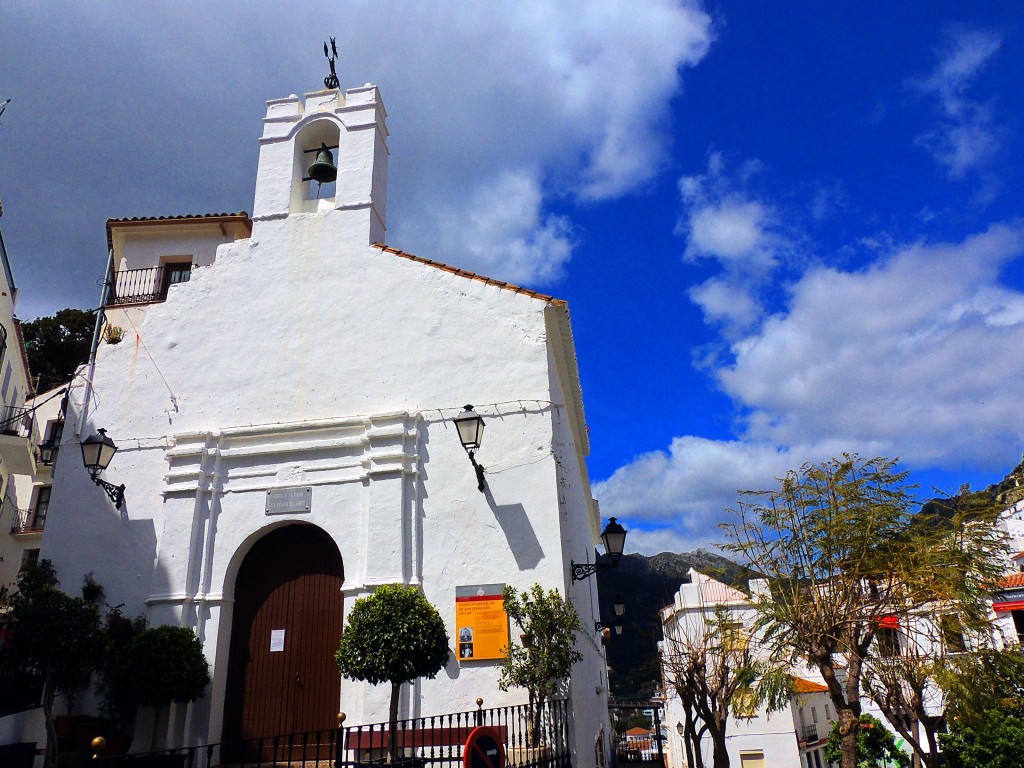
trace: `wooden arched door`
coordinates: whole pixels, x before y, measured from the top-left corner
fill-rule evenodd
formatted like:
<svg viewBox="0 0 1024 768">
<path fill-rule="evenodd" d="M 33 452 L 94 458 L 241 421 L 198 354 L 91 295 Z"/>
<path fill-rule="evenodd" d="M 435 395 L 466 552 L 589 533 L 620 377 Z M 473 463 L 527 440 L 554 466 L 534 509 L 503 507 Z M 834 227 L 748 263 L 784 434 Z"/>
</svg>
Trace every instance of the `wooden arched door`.
<svg viewBox="0 0 1024 768">
<path fill-rule="evenodd" d="M 339 550 L 329 535 L 317 526 L 299 524 L 276 529 L 255 543 L 243 560 L 236 579 L 225 705 L 223 739 L 229 741 L 313 731 L 335 727 L 340 695 L 340 673 L 333 658 L 343 626 L 343 566 Z"/>
</svg>

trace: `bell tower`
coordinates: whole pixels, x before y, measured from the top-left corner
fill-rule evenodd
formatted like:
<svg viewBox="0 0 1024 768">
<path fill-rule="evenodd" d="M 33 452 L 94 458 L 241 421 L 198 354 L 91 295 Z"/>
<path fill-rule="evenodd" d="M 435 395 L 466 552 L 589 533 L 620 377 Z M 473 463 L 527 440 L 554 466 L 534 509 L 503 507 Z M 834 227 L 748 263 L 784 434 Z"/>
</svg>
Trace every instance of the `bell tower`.
<svg viewBox="0 0 1024 768">
<path fill-rule="evenodd" d="M 268 101 L 260 147 L 253 212 L 254 238 L 266 223 L 296 216 L 317 216 L 340 212 L 350 219 L 351 228 L 365 228 L 368 243 L 385 242 L 388 156 L 386 113 L 376 85 L 342 90 L 335 88 Z M 331 165 L 336 166 L 336 178 L 332 180 Z"/>
</svg>

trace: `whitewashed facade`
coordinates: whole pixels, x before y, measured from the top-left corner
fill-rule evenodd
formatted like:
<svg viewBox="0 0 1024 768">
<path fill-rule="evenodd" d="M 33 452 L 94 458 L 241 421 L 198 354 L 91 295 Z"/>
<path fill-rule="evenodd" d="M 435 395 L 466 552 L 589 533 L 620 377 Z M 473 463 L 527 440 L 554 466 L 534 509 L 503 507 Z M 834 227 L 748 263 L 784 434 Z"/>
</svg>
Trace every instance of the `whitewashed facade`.
<svg viewBox="0 0 1024 768">
<path fill-rule="evenodd" d="M 454 649 L 445 671 L 404 688 L 401 718 L 475 709 L 478 696 L 486 707 L 526 703 L 525 690 L 499 691 L 497 661 L 457 661 L 453 603 L 458 586 L 505 583 L 524 589 L 536 582 L 570 596 L 586 628 L 577 641 L 585 659 L 575 666 L 571 683 L 572 735 L 576 766 L 592 765 L 596 741 L 607 733 L 606 670 L 599 634 L 593 628 L 597 602 L 595 579 L 571 583 L 570 560 L 591 561 L 601 523 L 585 467 L 588 443 L 567 305 L 559 300 L 397 251 L 385 243 L 388 136 L 384 106 L 375 86 L 270 100 L 263 126 L 251 234 L 236 215 L 206 228 L 200 217 L 112 223 L 114 269 L 144 269 L 190 260 L 189 277 L 165 281 L 157 302 L 120 305 L 109 320 L 124 331 L 119 343 L 100 343 L 95 363 L 72 391 L 63 450 L 76 453 L 79 442 L 103 427 L 120 448 L 104 479 L 126 486 L 126 504 L 118 511 L 77 461 L 58 462 L 43 552 L 68 584 L 90 571 L 106 588 L 107 601 L 151 621 L 194 628 L 210 663 L 214 682 L 201 702 L 175 707 L 167 721 L 157 723 L 152 745 L 217 742 L 223 731 L 236 577 L 250 549 L 271 532 L 292 525 L 313 526 L 331 536 L 343 563 L 344 610 L 380 584 L 417 584 L 445 618 Z M 337 707 L 352 723 L 386 721 L 389 688 L 342 680 Z M 451 422 L 470 402 L 488 425 L 478 459 L 486 468 L 487 492 L 478 492 L 476 478 Z M 320 144 L 332 146 L 339 170 L 337 182 L 320 190 L 302 176 Z M 309 508 L 268 511 L 268 492 L 311 489 Z"/>
</svg>

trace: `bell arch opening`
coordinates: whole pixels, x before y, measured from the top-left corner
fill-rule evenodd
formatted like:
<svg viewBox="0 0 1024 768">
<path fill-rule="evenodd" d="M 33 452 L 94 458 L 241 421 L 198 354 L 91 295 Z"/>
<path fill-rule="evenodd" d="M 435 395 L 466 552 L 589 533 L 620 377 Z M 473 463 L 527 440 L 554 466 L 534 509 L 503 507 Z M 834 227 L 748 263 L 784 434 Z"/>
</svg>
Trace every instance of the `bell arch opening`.
<svg viewBox="0 0 1024 768">
<path fill-rule="evenodd" d="M 223 741 L 241 741 L 286 734 L 328 731 L 335 726 L 340 697 L 341 676 L 334 659 L 343 623 L 343 563 L 337 544 L 323 529 L 309 524 L 292 524 L 275 528 L 254 543 L 241 561 L 235 578 L 222 735 Z"/>
<path fill-rule="evenodd" d="M 340 139 L 340 126 L 334 119 L 322 118 L 313 121 L 302 127 L 295 137 L 291 202 L 290 209 L 292 213 L 310 213 L 333 209 L 336 195 L 336 183 L 327 170 L 332 166 L 336 177 Z"/>
</svg>

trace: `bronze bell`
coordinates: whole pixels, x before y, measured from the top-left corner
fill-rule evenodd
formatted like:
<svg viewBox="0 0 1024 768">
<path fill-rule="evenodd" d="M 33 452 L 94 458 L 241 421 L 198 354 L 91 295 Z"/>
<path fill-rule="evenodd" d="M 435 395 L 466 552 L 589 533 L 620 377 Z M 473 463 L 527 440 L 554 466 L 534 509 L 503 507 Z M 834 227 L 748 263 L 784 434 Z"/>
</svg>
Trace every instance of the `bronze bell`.
<svg viewBox="0 0 1024 768">
<path fill-rule="evenodd" d="M 331 152 L 323 142 L 321 148 L 317 153 L 315 160 L 308 168 L 308 176 L 319 184 L 335 182 L 337 176 L 337 168 L 334 163 L 334 159 Z"/>
</svg>

